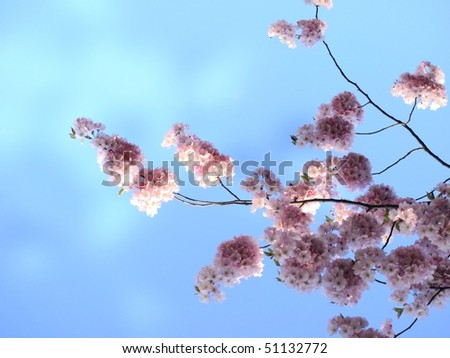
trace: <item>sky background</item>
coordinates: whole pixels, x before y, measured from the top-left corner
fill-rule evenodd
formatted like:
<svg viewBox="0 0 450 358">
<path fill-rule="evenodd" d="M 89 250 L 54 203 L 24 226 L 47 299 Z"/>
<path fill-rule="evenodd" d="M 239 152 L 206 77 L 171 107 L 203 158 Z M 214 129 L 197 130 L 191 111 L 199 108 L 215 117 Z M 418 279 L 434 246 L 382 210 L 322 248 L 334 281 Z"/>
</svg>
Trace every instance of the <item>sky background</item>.
<svg viewBox="0 0 450 358">
<path fill-rule="evenodd" d="M 117 189 L 100 185 L 105 176 L 99 170 L 93 148 L 70 139 L 68 135 L 73 120 L 81 115 L 106 124 L 108 133 L 116 133 L 141 146 L 147 158 L 156 162 L 172 159 L 173 151 L 159 147 L 164 135 L 176 121 L 189 123 L 193 132 L 235 159 L 261 161 L 267 151 L 275 161 L 292 160 L 296 171 L 308 160 L 325 158 L 323 152 L 293 147 L 289 137 L 300 126 L 311 121 L 320 103 L 327 103 L 339 92 L 352 89 L 338 74 L 320 43 L 312 49 L 301 47 L 293 50 L 266 36 L 269 25 L 282 18 L 292 22 L 314 16 L 314 8 L 299 0 L 274 1 L 238 0 L 191 0 L 111 1 L 101 0 L 30 1 L 0 0 L 0 142 L 3 183 L 0 196 L 0 337 L 328 337 L 326 326 L 331 315 L 365 315 L 374 328 L 391 316 L 397 333 L 413 320 L 406 316 L 396 321 L 388 290 L 380 285 L 364 293 L 360 305 L 350 308 L 333 305 L 319 292 L 304 296 L 276 281 L 276 270 L 267 259 L 263 278 L 252 278 L 227 291 L 227 299 L 222 304 L 200 304 L 193 288 L 196 272 L 212 261 L 218 243 L 243 233 L 259 238 L 270 221 L 244 207 L 192 208 L 173 201 L 164 205 L 153 219 L 146 216 L 129 203 L 129 195 L 117 196 Z M 390 87 L 402 72 L 413 72 L 421 60 L 429 60 L 449 75 L 450 2 L 443 0 L 378 1 L 336 0 L 332 10 L 319 13 L 329 26 L 325 37 L 343 67 L 378 103 L 400 118 L 406 118 L 411 108 L 390 95 Z M 374 182 L 394 185 L 399 195 L 417 197 L 450 175 L 446 170 L 419 151 L 411 157 L 378 178 Z M 357 138 L 353 150 L 369 157 L 375 171 L 383 168 L 417 145 L 400 127 L 376 136 Z M 412 125 L 433 150 L 449 161 L 449 107 L 437 111 L 417 110 Z M 450 309 L 432 309 L 430 317 L 420 321 L 405 337 L 450 337 Z M 186 187 L 181 192 L 207 200 L 230 199 L 225 190 Z M 368 107 L 360 131 L 374 130 L 392 123 Z M 408 239 L 397 237 L 396 242 L 408 244 Z M 233 189 L 241 195 L 237 182 Z"/>
</svg>

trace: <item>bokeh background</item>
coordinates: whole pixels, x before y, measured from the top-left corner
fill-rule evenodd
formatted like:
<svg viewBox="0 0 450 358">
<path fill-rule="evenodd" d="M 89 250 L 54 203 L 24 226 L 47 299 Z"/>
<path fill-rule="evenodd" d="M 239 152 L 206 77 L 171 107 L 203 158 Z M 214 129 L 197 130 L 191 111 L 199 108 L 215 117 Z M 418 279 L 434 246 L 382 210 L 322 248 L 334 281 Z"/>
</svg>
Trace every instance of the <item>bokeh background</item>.
<svg viewBox="0 0 450 358">
<path fill-rule="evenodd" d="M 244 207 L 192 208 L 173 201 L 163 206 L 156 217 L 150 219 L 129 204 L 129 195 L 117 196 L 117 189 L 100 185 L 105 176 L 99 170 L 93 148 L 70 139 L 68 135 L 72 121 L 81 115 L 106 124 L 108 133 L 117 133 L 140 145 L 148 158 L 156 163 L 172 159 L 173 151 L 159 147 L 164 134 L 176 121 L 190 123 L 191 130 L 237 160 L 261 160 L 268 151 L 274 160 L 292 160 L 296 171 L 308 160 L 325 156 L 321 152 L 293 147 L 289 137 L 300 125 L 310 122 L 319 105 L 343 90 L 353 90 L 337 73 L 321 44 L 311 49 L 301 47 L 293 50 L 266 36 L 269 25 L 281 18 L 292 22 L 314 16 L 314 8 L 301 1 L 211 0 L 108 0 L 0 0 L 0 142 L 2 175 L 0 229 L 0 337 L 327 337 L 328 318 L 339 313 L 366 316 L 374 328 L 391 316 L 397 333 L 412 321 L 406 316 L 397 321 L 387 289 L 379 285 L 364 294 L 361 304 L 352 308 L 334 306 L 319 292 L 304 296 L 276 281 L 277 274 L 272 262 L 266 261 L 265 275 L 226 290 L 227 300 L 220 304 L 200 304 L 193 288 L 195 275 L 201 267 L 211 262 L 218 244 L 239 234 L 249 234 L 259 238 L 270 221 Z M 406 118 L 411 108 L 390 95 L 390 87 L 402 72 L 413 72 L 421 60 L 429 60 L 449 74 L 450 3 L 445 0 L 376 1 L 336 0 L 334 10 L 321 10 L 321 17 L 330 25 L 325 36 L 342 66 L 378 103 L 400 118 Z M 395 186 L 399 195 L 417 197 L 450 175 L 446 170 L 419 151 L 413 156 L 374 180 Z M 357 138 L 353 150 L 370 157 L 374 170 L 383 168 L 417 145 L 399 127 L 375 136 Z M 433 150 L 449 161 L 449 107 L 435 111 L 417 110 L 412 125 Z M 429 317 L 421 321 L 404 337 L 450 337 L 450 308 L 442 310 L 432 309 Z M 224 190 L 185 187 L 182 192 L 205 200 L 229 199 Z M 369 107 L 360 131 L 375 130 L 391 123 Z M 238 172 L 234 190 L 241 194 L 238 183 L 242 177 Z M 396 238 L 396 243 L 409 243 L 407 238 Z"/>
</svg>

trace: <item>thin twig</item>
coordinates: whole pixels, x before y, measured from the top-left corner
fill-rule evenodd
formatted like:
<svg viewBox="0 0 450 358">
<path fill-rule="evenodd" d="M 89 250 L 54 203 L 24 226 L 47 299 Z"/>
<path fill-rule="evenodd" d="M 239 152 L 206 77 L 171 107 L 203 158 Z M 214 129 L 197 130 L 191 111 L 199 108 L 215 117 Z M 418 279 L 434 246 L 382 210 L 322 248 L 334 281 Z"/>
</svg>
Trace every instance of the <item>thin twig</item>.
<svg viewBox="0 0 450 358">
<path fill-rule="evenodd" d="M 383 281 L 376 279 L 375 278 L 375 282 L 385 285 L 387 285 L 387 283 Z"/>
<path fill-rule="evenodd" d="M 417 198 L 414 200 L 418 201 L 427 197 L 431 194 L 434 194 L 435 190 L 434 188 L 433 190 L 432 190 L 428 193 Z M 445 183 L 446 183 L 450 181 L 450 177 L 448 178 L 447 179 L 442 182 Z"/>
<path fill-rule="evenodd" d="M 294 200 L 289 203 L 292 204 L 298 204 L 303 205 L 307 203 L 315 203 L 319 202 L 326 203 L 340 203 L 368 208 L 369 209 L 390 208 L 397 209 L 399 205 L 393 204 L 370 204 L 362 202 L 339 198 L 312 198 L 310 199 L 298 200 Z M 180 193 L 174 193 L 177 200 L 192 206 L 221 206 L 238 205 L 242 205 L 247 206 L 252 205 L 252 200 L 246 199 L 235 200 L 225 201 L 211 201 L 196 199 L 187 196 Z"/>
<path fill-rule="evenodd" d="M 418 147 L 411 150 L 406 154 L 395 162 L 388 166 L 384 169 L 378 172 L 374 173 L 371 174 L 373 175 L 378 175 L 383 173 L 397 164 L 408 157 L 409 155 L 418 150 L 424 150 L 424 148 L 422 147 Z"/>
<path fill-rule="evenodd" d="M 423 148 L 428 154 L 446 168 L 450 168 L 450 164 L 446 162 L 431 150 L 415 131 L 404 122 L 398 119 L 392 115 L 387 112 L 372 100 L 370 96 L 355 82 L 348 77 L 340 66 L 333 54 L 328 44 L 324 41 L 322 41 L 326 48 L 328 53 L 334 64 L 342 76 L 345 80 L 356 88 L 379 112 L 396 123 L 403 126 L 410 134 Z"/>
<path fill-rule="evenodd" d="M 241 199 L 227 187 L 223 184 L 223 182 L 219 176 L 218 179 L 220 183 L 221 186 L 235 198 L 235 199 L 240 201 Z"/>
<path fill-rule="evenodd" d="M 395 123 L 388 126 L 382 128 L 378 130 L 370 132 L 355 132 L 355 135 L 371 135 L 376 134 L 393 127 L 400 125 L 399 123 Z"/>
<path fill-rule="evenodd" d="M 411 329 L 418 320 L 418 318 L 415 318 L 411 324 L 400 332 L 394 335 L 394 338 L 396 338 Z M 444 289 L 440 289 L 442 288 L 438 289 L 436 293 L 432 296 L 430 300 L 428 301 L 427 306 L 429 306 L 433 301 Z"/>
<path fill-rule="evenodd" d="M 406 123 L 409 123 L 411 121 L 413 113 L 416 107 L 417 103 L 417 96 L 414 101 L 414 104 L 410 113 L 408 119 Z"/>
<path fill-rule="evenodd" d="M 385 243 L 384 244 L 382 248 L 383 251 L 387 246 L 389 243 L 393 233 L 395 227 L 397 223 L 397 221 L 393 221 L 390 231 Z"/>
</svg>

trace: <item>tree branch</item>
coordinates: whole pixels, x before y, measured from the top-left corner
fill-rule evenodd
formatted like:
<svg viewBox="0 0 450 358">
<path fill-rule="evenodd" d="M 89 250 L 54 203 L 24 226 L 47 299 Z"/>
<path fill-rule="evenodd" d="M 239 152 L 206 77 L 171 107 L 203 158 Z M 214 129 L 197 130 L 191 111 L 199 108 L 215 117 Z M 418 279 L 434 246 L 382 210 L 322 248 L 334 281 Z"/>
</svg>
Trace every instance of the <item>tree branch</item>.
<svg viewBox="0 0 450 358">
<path fill-rule="evenodd" d="M 382 114 L 396 123 L 403 126 L 410 134 L 423 148 L 428 154 L 446 168 L 450 168 L 450 164 L 446 162 L 433 152 L 420 137 L 416 134 L 414 130 L 405 123 L 387 112 L 372 100 L 370 96 L 355 82 L 348 77 L 340 66 L 333 54 L 328 44 L 324 41 L 322 41 L 326 48 L 328 53 L 334 64 L 344 79 L 358 90 L 370 103 L 374 107 Z M 410 117 L 412 114 L 410 112 Z"/>
<path fill-rule="evenodd" d="M 422 150 L 425 148 L 421 147 L 418 147 L 411 150 L 406 154 L 395 162 L 388 166 L 384 169 L 378 172 L 374 173 L 371 174 L 373 175 L 378 175 L 383 173 L 397 164 L 408 157 L 409 155 L 418 150 Z"/>
<path fill-rule="evenodd" d="M 427 197 L 429 196 L 427 195 L 433 194 L 436 190 L 434 189 L 432 190 L 428 193 L 417 198 L 414 200 L 418 201 Z M 450 181 L 450 177 L 448 178 L 447 179 L 442 182 L 445 183 L 446 183 Z"/>
<path fill-rule="evenodd" d="M 394 335 L 394 339 L 398 337 L 412 328 L 418 320 L 416 317 L 408 327 L 404 329 L 400 332 Z M 428 307 L 438 295 L 446 289 L 443 288 L 439 288 L 435 294 L 431 297 L 427 304 Z"/>
<path fill-rule="evenodd" d="M 219 181 L 221 186 L 228 192 L 237 200 L 240 201 L 241 199 L 233 192 L 227 187 L 223 184 L 223 182 L 219 176 L 218 179 Z"/>
<path fill-rule="evenodd" d="M 375 131 L 371 132 L 355 132 L 355 135 L 371 135 L 376 134 L 393 127 L 400 125 L 399 123 L 395 123 L 390 125 Z"/>
<path fill-rule="evenodd" d="M 386 240 L 386 241 L 382 247 L 382 250 L 384 250 L 387 246 L 389 243 L 393 233 L 395 227 L 397 223 L 397 221 L 393 221 L 389 234 Z"/>
</svg>

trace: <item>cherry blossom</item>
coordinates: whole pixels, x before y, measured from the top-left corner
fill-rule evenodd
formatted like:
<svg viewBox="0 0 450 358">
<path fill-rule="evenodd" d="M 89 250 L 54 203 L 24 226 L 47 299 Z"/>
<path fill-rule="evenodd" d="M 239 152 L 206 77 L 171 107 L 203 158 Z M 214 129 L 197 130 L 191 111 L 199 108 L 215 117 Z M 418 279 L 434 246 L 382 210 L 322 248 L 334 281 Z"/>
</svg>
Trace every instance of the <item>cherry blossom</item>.
<svg viewBox="0 0 450 358">
<path fill-rule="evenodd" d="M 131 204 L 137 207 L 139 211 L 144 212 L 149 216 L 152 217 L 157 214 L 158 209 L 160 208 L 162 203 L 170 201 L 174 198 L 174 193 L 179 190 L 178 184 L 175 181 L 174 174 L 166 169 L 162 168 L 158 168 L 156 169 L 145 169 L 141 170 L 139 177 L 134 180 L 138 181 L 136 189 L 131 199 Z"/>
<path fill-rule="evenodd" d="M 185 124 L 179 123 L 174 125 L 172 129 L 166 134 L 162 143 L 162 147 L 167 147 L 174 146 L 176 150 L 177 159 L 189 170 L 193 172 L 196 181 L 202 187 L 218 185 L 220 177 L 227 177 L 227 182 L 231 182 L 234 172 L 233 159 L 226 155 L 222 154 L 209 142 L 202 140 L 194 134 L 188 132 L 189 127 Z"/>
<path fill-rule="evenodd" d="M 246 279 L 250 277 L 257 277 L 261 275 L 263 269 L 262 252 L 255 239 L 250 236 L 245 235 L 235 236 L 232 240 L 222 242 L 219 246 L 212 265 L 204 267 L 199 273 L 196 278 L 196 290 L 202 302 L 209 302 L 211 297 L 220 302 L 225 298 L 224 294 L 220 289 L 221 284 L 231 287 L 240 283 L 240 279 Z"/>
<path fill-rule="evenodd" d="M 333 6 L 333 1 L 331 0 L 305 0 L 305 3 L 317 6 L 324 7 L 328 9 L 331 9 Z"/>
<path fill-rule="evenodd" d="M 289 48 L 295 49 L 297 45 L 296 42 L 296 34 L 297 26 L 290 23 L 285 20 L 280 20 L 275 23 L 271 25 L 268 31 L 268 35 L 270 38 L 275 37 L 279 37 L 281 43 L 287 44 Z"/>
<path fill-rule="evenodd" d="M 413 104 L 417 98 L 419 101 L 417 107 L 421 109 L 425 109 L 429 107 L 433 110 L 446 106 L 448 99 L 445 87 L 444 88 L 445 77 L 440 68 L 427 61 L 423 61 L 418 66 L 414 74 L 408 73 L 403 73 L 393 86 L 391 91 L 393 96 L 401 96 L 406 104 Z"/>
<path fill-rule="evenodd" d="M 317 19 L 312 19 L 310 20 L 299 20 L 297 23 L 298 27 L 301 31 L 300 39 L 301 43 L 305 46 L 310 47 L 314 46 L 319 41 L 323 40 L 325 31 L 327 28 L 327 24 L 321 20 Z"/>
</svg>

